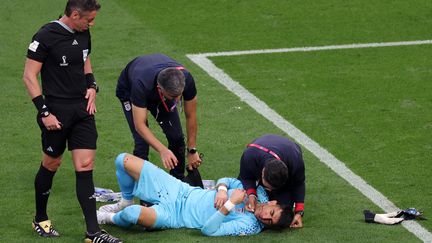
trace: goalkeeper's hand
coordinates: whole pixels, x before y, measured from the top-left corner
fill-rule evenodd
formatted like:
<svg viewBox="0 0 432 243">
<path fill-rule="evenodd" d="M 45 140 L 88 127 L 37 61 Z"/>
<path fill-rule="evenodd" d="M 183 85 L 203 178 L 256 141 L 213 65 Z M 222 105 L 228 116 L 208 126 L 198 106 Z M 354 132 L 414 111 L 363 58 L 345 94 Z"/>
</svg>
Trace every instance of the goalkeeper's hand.
<svg viewBox="0 0 432 243">
<path fill-rule="evenodd" d="M 397 224 L 403 221 L 405 219 L 402 217 L 398 217 L 400 212 L 397 212 L 399 211 L 383 214 L 376 214 L 368 210 L 364 210 L 365 220 L 368 223 L 377 223 L 391 225 Z"/>
</svg>

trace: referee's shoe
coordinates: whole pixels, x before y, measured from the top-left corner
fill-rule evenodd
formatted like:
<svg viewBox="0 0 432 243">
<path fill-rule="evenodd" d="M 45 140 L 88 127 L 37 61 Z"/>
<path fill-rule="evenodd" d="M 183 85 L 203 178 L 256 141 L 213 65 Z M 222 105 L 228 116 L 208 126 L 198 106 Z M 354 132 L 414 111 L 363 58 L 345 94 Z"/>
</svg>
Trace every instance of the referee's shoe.
<svg viewBox="0 0 432 243">
<path fill-rule="evenodd" d="M 34 221 L 33 220 L 32 225 L 34 229 L 40 236 L 45 237 L 58 237 L 61 235 L 53 228 L 50 220 L 46 220 L 44 221 L 38 222 Z"/>
<path fill-rule="evenodd" d="M 101 232 L 96 233 L 93 235 L 86 234 L 86 236 L 84 240 L 85 243 L 123 243 L 123 241 L 109 234 L 104 230 L 99 231 Z"/>
</svg>

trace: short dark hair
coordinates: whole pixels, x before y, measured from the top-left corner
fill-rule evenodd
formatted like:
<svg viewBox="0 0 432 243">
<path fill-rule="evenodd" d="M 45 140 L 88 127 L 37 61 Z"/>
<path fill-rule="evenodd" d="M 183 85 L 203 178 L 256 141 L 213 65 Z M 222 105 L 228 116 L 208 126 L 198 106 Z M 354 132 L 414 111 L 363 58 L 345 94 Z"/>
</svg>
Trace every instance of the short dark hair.
<svg viewBox="0 0 432 243">
<path fill-rule="evenodd" d="M 274 222 L 272 223 L 274 224 L 270 225 L 265 224 L 265 227 L 269 229 L 280 230 L 284 229 L 290 226 L 291 223 L 294 217 L 294 214 L 292 209 L 293 208 L 288 205 L 278 205 L 280 206 L 282 210 L 280 218 L 278 222 Z"/>
<path fill-rule="evenodd" d="M 70 17 L 70 16 L 74 10 L 76 10 L 81 13 L 87 11 L 96 11 L 100 9 L 101 7 L 101 5 L 96 1 L 98 0 L 68 0 L 66 5 L 64 13 L 66 16 Z"/>
<path fill-rule="evenodd" d="M 275 158 L 274 159 L 270 159 L 265 162 L 264 169 L 264 178 L 268 184 L 269 183 L 274 189 L 278 189 L 281 188 L 285 184 L 288 179 L 288 169 L 286 165 L 283 161 L 282 161 Z"/>
<path fill-rule="evenodd" d="M 176 96 L 180 96 L 182 93 L 184 89 L 185 85 L 185 77 L 182 71 L 174 67 L 170 67 L 164 69 L 160 71 L 157 77 L 157 82 L 159 86 L 172 95 Z"/>
</svg>

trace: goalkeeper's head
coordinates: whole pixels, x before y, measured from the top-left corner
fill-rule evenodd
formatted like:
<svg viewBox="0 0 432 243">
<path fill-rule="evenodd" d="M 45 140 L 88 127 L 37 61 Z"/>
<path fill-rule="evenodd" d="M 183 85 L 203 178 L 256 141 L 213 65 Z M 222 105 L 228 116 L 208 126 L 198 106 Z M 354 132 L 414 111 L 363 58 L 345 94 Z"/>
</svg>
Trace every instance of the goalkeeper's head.
<svg viewBox="0 0 432 243">
<path fill-rule="evenodd" d="M 266 161 L 264 167 L 262 171 L 262 183 L 266 190 L 270 191 L 277 190 L 284 186 L 288 179 L 288 169 L 285 163 L 283 161 L 273 158 L 275 159 L 270 159 Z"/>
<path fill-rule="evenodd" d="M 276 203 L 278 202 L 274 200 L 267 203 L 258 204 L 254 212 L 254 214 L 259 221 L 264 224 L 266 228 L 275 229 L 283 229 L 288 227 L 291 223 L 294 215 L 292 209 L 287 205 L 280 205 Z"/>
</svg>

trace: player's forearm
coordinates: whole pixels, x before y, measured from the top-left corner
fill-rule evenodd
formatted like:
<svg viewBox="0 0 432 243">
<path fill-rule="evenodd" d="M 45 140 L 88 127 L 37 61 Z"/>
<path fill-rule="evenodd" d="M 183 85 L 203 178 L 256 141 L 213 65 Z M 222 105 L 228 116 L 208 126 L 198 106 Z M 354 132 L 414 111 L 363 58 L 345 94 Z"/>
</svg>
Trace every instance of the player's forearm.
<svg viewBox="0 0 432 243">
<path fill-rule="evenodd" d="M 154 149 L 158 152 L 160 152 L 167 148 L 166 147 L 166 146 L 161 143 L 151 131 L 145 124 L 141 124 L 137 125 L 139 126 L 135 125 L 135 128 L 139 135 Z"/>
<path fill-rule="evenodd" d="M 195 116 L 187 119 L 186 118 L 186 123 L 187 141 L 187 147 L 190 148 L 196 147 L 196 140 L 198 127 L 197 122 L 196 116 Z"/>
<path fill-rule="evenodd" d="M 241 186 L 240 182 L 237 179 L 225 177 L 226 178 L 220 178 L 217 182 L 217 188 L 220 185 L 225 185 L 227 189 L 236 188 L 240 188 Z"/>
<path fill-rule="evenodd" d="M 36 78 L 37 77 L 32 77 L 24 75 L 23 78 L 23 80 L 27 89 L 27 91 L 29 95 L 32 99 L 42 94 L 38 81 Z"/>
<path fill-rule="evenodd" d="M 293 190 L 293 193 L 295 202 L 296 202 L 304 203 L 305 195 L 305 183 L 301 183 L 303 184 L 298 185 L 297 184 Z"/>
<path fill-rule="evenodd" d="M 186 125 L 187 141 L 187 147 L 192 148 L 192 147 L 196 147 L 196 140 L 198 128 L 197 115 L 196 117 L 197 103 L 197 97 L 196 97 L 189 101 L 185 101 L 185 106 L 184 104 L 185 110 Z"/>
</svg>

